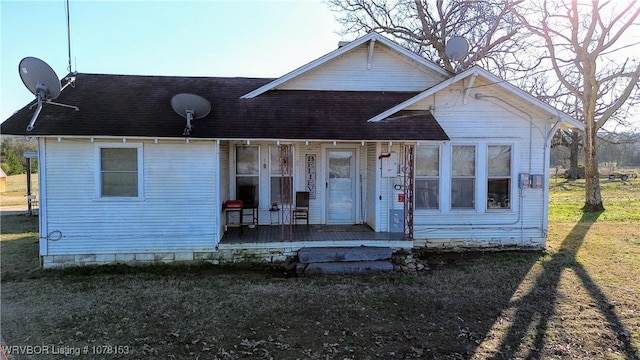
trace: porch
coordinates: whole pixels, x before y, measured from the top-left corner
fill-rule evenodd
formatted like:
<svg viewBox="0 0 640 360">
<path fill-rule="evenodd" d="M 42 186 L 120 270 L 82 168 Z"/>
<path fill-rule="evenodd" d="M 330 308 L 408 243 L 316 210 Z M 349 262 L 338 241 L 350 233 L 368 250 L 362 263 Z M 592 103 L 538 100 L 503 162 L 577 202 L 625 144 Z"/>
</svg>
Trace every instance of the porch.
<svg viewBox="0 0 640 360">
<path fill-rule="evenodd" d="M 412 247 L 412 241 L 404 238 L 403 233 L 375 232 L 367 225 L 362 224 L 352 225 L 308 225 L 293 225 L 257 226 L 253 229 L 246 226 L 239 228 L 228 228 L 220 242 L 220 246 L 231 245 L 243 245 L 252 244 L 262 247 L 285 243 L 289 246 L 293 244 L 304 244 L 304 246 L 325 246 L 329 244 L 335 246 L 342 244 L 349 246 L 372 245 L 387 246 L 400 245 L 396 247 Z"/>
</svg>

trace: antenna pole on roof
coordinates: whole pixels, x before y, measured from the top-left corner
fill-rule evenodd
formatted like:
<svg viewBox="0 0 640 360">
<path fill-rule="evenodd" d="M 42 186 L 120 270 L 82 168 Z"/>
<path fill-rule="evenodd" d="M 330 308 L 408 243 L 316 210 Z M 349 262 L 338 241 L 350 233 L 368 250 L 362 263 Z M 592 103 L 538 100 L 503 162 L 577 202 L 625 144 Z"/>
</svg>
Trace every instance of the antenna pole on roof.
<svg viewBox="0 0 640 360">
<path fill-rule="evenodd" d="M 70 74 L 72 72 L 71 53 L 71 46 L 70 25 L 70 20 L 69 1 L 71 0 L 67 0 L 66 3 L 67 30 L 68 50 L 68 67 L 67 69 Z"/>
</svg>

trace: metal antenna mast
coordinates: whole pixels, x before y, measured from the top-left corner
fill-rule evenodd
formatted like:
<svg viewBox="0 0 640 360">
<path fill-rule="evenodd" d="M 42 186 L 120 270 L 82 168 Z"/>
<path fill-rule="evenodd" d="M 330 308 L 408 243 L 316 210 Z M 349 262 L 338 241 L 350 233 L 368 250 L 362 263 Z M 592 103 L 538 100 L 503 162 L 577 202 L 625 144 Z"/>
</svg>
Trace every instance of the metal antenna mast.
<svg viewBox="0 0 640 360">
<path fill-rule="evenodd" d="M 68 55 L 68 67 L 67 69 L 70 74 L 72 72 L 71 51 L 71 46 L 70 25 L 70 15 L 69 4 L 70 0 L 66 0 L 66 15 L 67 25 Z"/>
</svg>

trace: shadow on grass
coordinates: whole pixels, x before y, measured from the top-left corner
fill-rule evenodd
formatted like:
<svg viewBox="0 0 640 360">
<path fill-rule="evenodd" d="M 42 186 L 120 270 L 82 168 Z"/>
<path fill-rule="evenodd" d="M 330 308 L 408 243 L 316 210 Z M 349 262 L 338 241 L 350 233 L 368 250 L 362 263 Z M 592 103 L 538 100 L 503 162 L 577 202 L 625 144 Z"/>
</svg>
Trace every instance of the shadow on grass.
<svg viewBox="0 0 640 360">
<path fill-rule="evenodd" d="M 4 215 L 0 216 L 0 230 L 3 238 L 8 235 L 16 234 L 29 233 L 33 233 L 38 231 L 38 226 L 39 220 L 38 216 L 30 216 L 26 214 L 20 214 L 18 215 Z"/>
<path fill-rule="evenodd" d="M 0 242 L 0 253 L 2 264 L 0 268 L 0 279 L 4 282 L 10 280 L 27 278 L 35 276 L 36 272 L 40 271 L 38 248 L 38 240 L 37 236 L 27 236 L 9 240 L 4 240 Z"/>
<path fill-rule="evenodd" d="M 590 228 L 601 214 L 601 213 L 585 213 L 561 244 L 560 248 L 543 267 L 543 272 L 534 280 L 534 284 L 528 294 L 510 305 L 517 308 L 512 323 L 499 347 L 498 355 L 493 358 L 501 358 L 506 355 L 513 356 L 513 352 L 519 349 L 525 339 L 523 332 L 535 326 L 535 339 L 528 355 L 523 358 L 530 359 L 538 358 L 536 352 L 544 347 L 545 339 L 550 320 L 555 312 L 554 304 L 558 296 L 558 289 L 563 271 L 569 269 L 574 271 L 595 303 L 599 312 L 605 317 L 610 330 L 616 334 L 624 347 L 624 354 L 627 359 L 638 359 L 638 350 L 631 341 L 628 331 L 614 312 L 613 307 L 606 296 L 576 257 Z"/>
</svg>

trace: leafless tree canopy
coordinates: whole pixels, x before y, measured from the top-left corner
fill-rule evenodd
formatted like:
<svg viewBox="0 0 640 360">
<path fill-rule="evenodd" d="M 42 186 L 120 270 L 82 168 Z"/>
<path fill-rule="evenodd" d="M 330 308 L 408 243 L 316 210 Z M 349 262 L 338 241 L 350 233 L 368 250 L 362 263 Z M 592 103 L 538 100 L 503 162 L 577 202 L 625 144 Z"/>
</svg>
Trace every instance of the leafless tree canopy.
<svg viewBox="0 0 640 360">
<path fill-rule="evenodd" d="M 630 110 L 640 103 L 640 43 L 629 42 L 627 34 L 640 31 L 640 0 L 388 0 L 326 0 L 344 27 L 343 32 L 359 35 L 371 31 L 377 31 L 390 36 L 400 43 L 454 73 L 477 64 L 583 121 L 587 128 L 585 135 L 586 201 L 584 209 L 589 212 L 603 210 L 598 178 L 595 140 L 598 132 L 608 121 L 623 125 Z M 470 44 L 469 55 L 457 63 L 452 62 L 445 54 L 446 41 L 455 36 L 463 36 Z"/>
<path fill-rule="evenodd" d="M 503 76 L 524 68 L 534 68 L 535 64 L 522 64 L 522 59 L 515 56 L 527 34 L 512 11 L 515 2 L 506 0 L 483 0 L 473 1 L 453 0 L 449 1 L 399 0 L 327 0 L 343 27 L 343 33 L 362 35 L 370 31 L 376 31 L 388 35 L 408 48 L 452 72 L 478 64 Z M 469 55 L 458 63 L 453 63 L 445 54 L 446 41 L 456 36 L 463 36 L 469 43 Z"/>
<path fill-rule="evenodd" d="M 626 41 L 624 35 L 633 29 L 640 30 L 639 24 L 634 24 L 640 13 L 640 5 L 635 1 L 603 1 L 593 0 L 589 2 L 565 1 L 545 1 L 528 2 L 518 6 L 520 21 L 534 34 L 543 39 L 555 75 L 565 92 L 564 96 L 573 98 L 578 110 L 576 118 L 584 118 L 586 111 L 593 112 L 595 130 L 599 129 L 611 118 L 624 119 L 630 106 L 638 103 L 638 78 L 640 74 L 640 63 L 637 57 L 632 57 L 631 49 L 640 49 L 640 44 Z"/>
<path fill-rule="evenodd" d="M 640 48 L 637 44 L 625 42 L 625 36 L 631 31 L 638 31 L 640 27 L 637 20 L 640 15 L 640 4 L 636 1 L 604 1 L 594 0 L 582 2 L 568 0 L 556 1 L 541 0 L 534 2 L 523 3 L 518 6 L 517 16 L 530 32 L 542 40 L 548 52 L 553 71 L 567 102 L 576 104 L 576 117 L 583 120 L 586 125 L 584 149 L 585 149 L 586 196 L 584 211 L 600 211 L 604 210 L 600 191 L 596 140 L 598 131 L 611 119 L 621 119 L 630 106 L 638 102 L 640 71 L 640 62 L 636 56 L 638 52 L 628 52 L 629 48 Z"/>
</svg>

